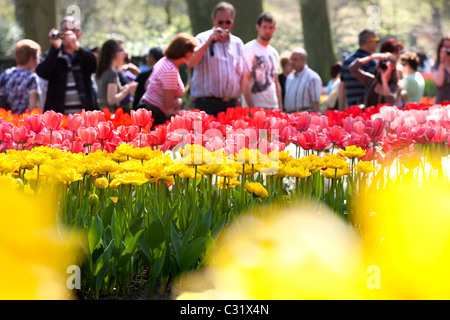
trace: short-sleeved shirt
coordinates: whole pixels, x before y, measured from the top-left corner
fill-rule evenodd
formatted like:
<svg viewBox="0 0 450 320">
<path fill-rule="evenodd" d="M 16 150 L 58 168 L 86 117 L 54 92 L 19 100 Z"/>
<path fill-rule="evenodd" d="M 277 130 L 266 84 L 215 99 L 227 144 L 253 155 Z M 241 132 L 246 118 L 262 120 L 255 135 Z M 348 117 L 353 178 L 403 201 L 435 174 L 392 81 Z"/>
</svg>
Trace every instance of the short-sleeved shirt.
<svg viewBox="0 0 450 320">
<path fill-rule="evenodd" d="M 250 86 L 254 106 L 269 109 L 278 109 L 278 99 L 276 90 L 275 79 L 278 75 L 277 74 L 278 66 L 280 58 L 277 50 L 270 45 L 266 47 L 262 45 L 256 40 L 253 40 L 245 44 L 244 49 L 245 57 L 248 67 L 251 71 Z"/>
<path fill-rule="evenodd" d="M 312 107 L 314 102 L 320 102 L 322 87 L 322 81 L 319 75 L 306 65 L 302 71 L 296 73 L 292 73 L 287 77 L 286 84 L 286 91 L 284 103 L 284 110 L 287 112 L 313 111 Z"/>
<path fill-rule="evenodd" d="M 361 49 L 359 49 L 350 55 L 343 61 L 343 65 L 341 71 L 341 80 L 345 85 L 345 89 L 347 101 L 347 106 L 359 105 L 363 103 L 366 90 L 366 87 L 351 74 L 349 67 L 352 62 L 357 59 L 366 57 L 370 55 L 369 53 Z M 360 68 L 363 70 L 370 73 L 374 74 L 376 67 L 376 61 L 372 60 Z"/>
<path fill-rule="evenodd" d="M 190 90 L 192 98 L 209 97 L 237 99 L 241 98 L 241 87 L 240 82 L 243 75 L 249 72 L 243 56 L 244 45 L 241 39 L 231 34 L 226 42 L 217 41 L 211 45 L 211 48 L 206 51 L 198 65 L 193 68 L 193 73 Z M 201 45 L 208 41 L 213 29 L 201 33 L 195 37 Z"/>
<path fill-rule="evenodd" d="M 36 73 L 33 73 L 28 70 L 15 67 L 8 69 L 0 76 L 0 91 L 4 98 L 11 108 L 12 113 L 21 114 L 25 112 L 30 106 L 30 94 L 37 92 L 39 95 L 41 92 L 39 82 L 39 78 Z"/>
<path fill-rule="evenodd" d="M 402 79 L 402 89 L 406 90 L 408 95 L 408 99 L 407 102 L 409 103 L 411 102 L 420 103 L 424 93 L 425 86 L 425 82 L 423 76 L 418 72 L 416 72 Z"/>
<path fill-rule="evenodd" d="M 100 109 L 103 110 L 103 108 L 108 108 L 112 110 L 117 106 L 111 106 L 108 104 L 107 97 L 107 89 L 109 84 L 117 84 L 118 92 L 121 90 L 121 82 L 120 84 L 118 73 L 112 69 L 106 69 L 100 77 L 96 79 L 98 88 L 98 97 L 99 101 L 98 101 Z"/>
<path fill-rule="evenodd" d="M 185 87 L 177 67 L 170 60 L 163 56 L 153 67 L 153 70 L 149 80 L 149 84 L 145 93 L 141 100 L 162 110 L 167 117 L 171 116 L 170 112 L 164 107 L 163 90 L 175 90 L 175 98 L 181 97 L 184 93 Z"/>
</svg>

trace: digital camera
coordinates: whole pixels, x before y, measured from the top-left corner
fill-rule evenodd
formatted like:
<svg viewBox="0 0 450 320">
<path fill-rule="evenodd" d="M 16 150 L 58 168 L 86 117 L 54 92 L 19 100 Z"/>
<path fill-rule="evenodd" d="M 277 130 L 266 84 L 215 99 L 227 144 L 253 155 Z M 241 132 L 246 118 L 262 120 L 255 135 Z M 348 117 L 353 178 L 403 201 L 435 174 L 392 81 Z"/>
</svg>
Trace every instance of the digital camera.
<svg viewBox="0 0 450 320">
<path fill-rule="evenodd" d="M 218 29 L 218 33 L 221 34 L 225 34 L 229 33 L 229 30 L 227 29 Z"/>
<path fill-rule="evenodd" d="M 64 33 L 60 33 L 60 31 L 58 30 L 54 30 L 51 34 L 50 38 L 53 39 L 64 39 L 65 37 Z"/>
<path fill-rule="evenodd" d="M 379 62 L 378 67 L 384 71 L 386 71 L 388 68 L 388 62 L 385 60 L 383 60 Z"/>
</svg>

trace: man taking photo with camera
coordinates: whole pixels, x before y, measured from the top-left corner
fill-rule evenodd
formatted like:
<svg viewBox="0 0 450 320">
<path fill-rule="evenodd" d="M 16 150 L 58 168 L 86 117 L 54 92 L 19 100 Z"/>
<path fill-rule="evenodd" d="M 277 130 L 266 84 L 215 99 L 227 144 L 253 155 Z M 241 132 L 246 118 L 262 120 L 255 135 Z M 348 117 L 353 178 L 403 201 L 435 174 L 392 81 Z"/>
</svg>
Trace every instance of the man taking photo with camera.
<svg viewBox="0 0 450 320">
<path fill-rule="evenodd" d="M 212 22 L 214 27 L 210 30 L 201 33 L 196 37 L 200 45 L 193 54 L 188 64 L 188 68 L 193 68 L 193 74 L 191 84 L 191 96 L 193 100 L 193 108 L 204 111 L 208 114 L 215 116 L 220 112 L 226 112 L 227 108 L 235 107 L 240 105 L 241 89 L 243 75 L 248 72 L 244 59 L 243 49 L 244 45 L 241 39 L 231 34 L 235 16 L 235 9 L 231 4 L 224 2 L 220 2 L 214 9 L 212 13 Z"/>
<path fill-rule="evenodd" d="M 49 33 L 49 40 L 51 47 L 44 56 L 36 69 L 36 73 L 42 78 L 48 81 L 48 86 L 46 99 L 43 111 L 52 110 L 66 114 L 79 112 L 83 109 L 90 110 L 97 109 L 97 98 L 93 89 L 91 75 L 96 71 L 97 63 L 96 58 L 92 52 L 86 48 L 82 48 L 79 41 L 82 35 L 80 22 L 71 16 L 66 16 L 60 24 L 60 30 L 52 29 Z"/>
</svg>

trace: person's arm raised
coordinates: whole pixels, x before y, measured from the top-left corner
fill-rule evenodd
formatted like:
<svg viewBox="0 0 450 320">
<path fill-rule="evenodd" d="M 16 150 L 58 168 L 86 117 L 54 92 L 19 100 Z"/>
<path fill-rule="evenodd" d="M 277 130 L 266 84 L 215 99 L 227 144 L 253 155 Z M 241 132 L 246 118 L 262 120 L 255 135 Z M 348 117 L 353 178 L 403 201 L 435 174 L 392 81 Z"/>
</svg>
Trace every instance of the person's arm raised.
<svg viewBox="0 0 450 320">
<path fill-rule="evenodd" d="M 188 68 L 192 68 L 199 64 L 207 50 L 212 43 L 214 41 L 218 40 L 221 34 L 219 30 L 222 30 L 219 28 L 215 28 L 214 31 L 207 40 L 207 41 L 198 47 L 196 49 L 193 53 L 188 63 L 187 64 Z"/>
</svg>

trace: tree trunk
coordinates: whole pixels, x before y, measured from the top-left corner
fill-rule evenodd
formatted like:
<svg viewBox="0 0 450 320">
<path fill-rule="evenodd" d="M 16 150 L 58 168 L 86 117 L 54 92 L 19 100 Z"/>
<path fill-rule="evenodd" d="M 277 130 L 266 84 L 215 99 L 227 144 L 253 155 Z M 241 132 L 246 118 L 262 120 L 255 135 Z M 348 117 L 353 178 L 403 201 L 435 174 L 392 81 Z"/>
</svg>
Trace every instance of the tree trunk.
<svg viewBox="0 0 450 320">
<path fill-rule="evenodd" d="M 58 26 L 56 19 L 56 0 L 15 0 L 15 11 L 16 19 L 23 28 L 24 32 L 24 38 L 33 40 L 40 44 L 44 53 L 49 47 L 48 34 L 51 29 Z"/>
<path fill-rule="evenodd" d="M 235 22 L 233 28 L 233 34 L 241 38 L 244 43 L 256 38 L 256 25 L 258 16 L 263 12 L 263 7 L 262 0 L 229 0 L 229 3 L 233 4 L 236 10 L 236 15 Z"/>
<path fill-rule="evenodd" d="M 186 0 L 187 2 L 189 15 L 191 22 L 193 35 L 197 35 L 199 33 L 212 28 L 211 13 L 214 7 L 218 2 L 213 0 Z"/>
<path fill-rule="evenodd" d="M 326 0 L 300 0 L 301 12 L 305 49 L 308 54 L 308 66 L 319 74 L 324 84 L 326 84 L 330 79 L 330 69 L 332 64 L 336 61 L 329 20 Z"/>
<path fill-rule="evenodd" d="M 256 31 L 255 27 L 257 18 L 260 13 L 263 12 L 262 0 L 233 0 L 229 1 L 236 8 L 236 15 L 232 33 L 242 39 L 244 43 L 256 38 Z M 187 0 L 188 10 L 191 22 L 193 34 L 196 35 L 199 33 L 212 28 L 211 15 L 213 9 L 216 4 L 220 2 L 216 0 Z"/>
</svg>

